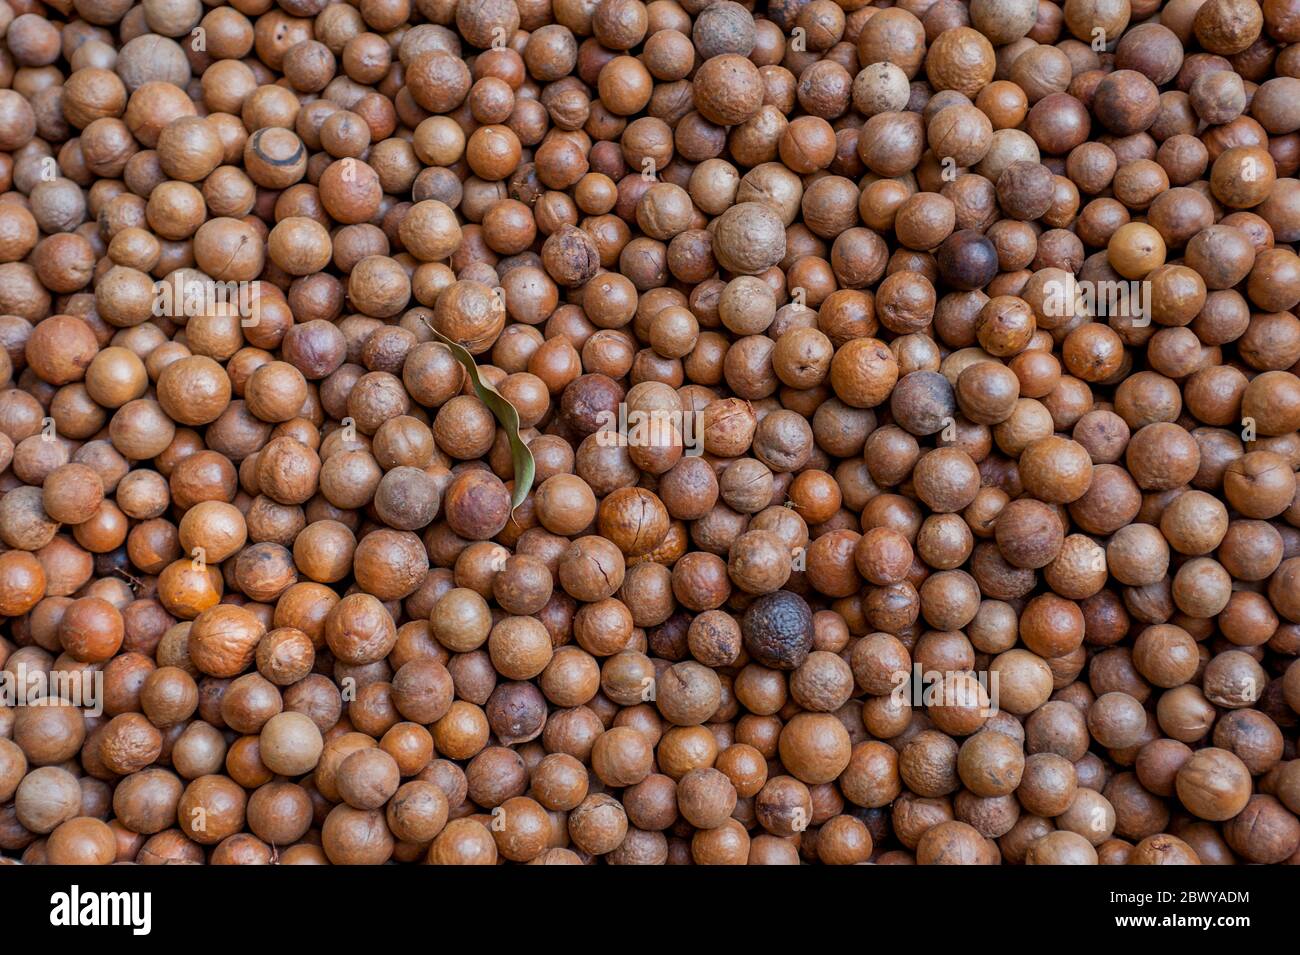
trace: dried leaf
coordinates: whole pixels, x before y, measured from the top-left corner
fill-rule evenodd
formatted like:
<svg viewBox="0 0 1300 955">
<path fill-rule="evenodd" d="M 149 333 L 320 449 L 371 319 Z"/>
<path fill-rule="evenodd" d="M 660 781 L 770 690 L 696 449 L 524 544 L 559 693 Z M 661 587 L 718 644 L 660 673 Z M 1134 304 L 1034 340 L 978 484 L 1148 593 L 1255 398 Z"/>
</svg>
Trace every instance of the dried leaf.
<svg viewBox="0 0 1300 955">
<path fill-rule="evenodd" d="M 531 488 L 535 473 L 535 463 L 532 453 L 520 435 L 520 422 L 517 409 L 480 375 L 475 359 L 465 348 L 437 330 L 428 320 L 423 320 L 436 340 L 446 346 L 461 365 L 466 369 L 476 394 L 492 412 L 505 431 L 510 446 L 514 477 L 514 488 L 511 501 L 512 511 L 522 503 Z"/>
</svg>

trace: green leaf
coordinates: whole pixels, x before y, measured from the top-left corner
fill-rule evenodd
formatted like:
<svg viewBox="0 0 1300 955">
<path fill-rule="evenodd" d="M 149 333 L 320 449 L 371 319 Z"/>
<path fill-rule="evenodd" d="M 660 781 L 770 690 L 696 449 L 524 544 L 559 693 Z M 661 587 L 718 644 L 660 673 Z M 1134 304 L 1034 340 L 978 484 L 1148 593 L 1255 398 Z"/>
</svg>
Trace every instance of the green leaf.
<svg viewBox="0 0 1300 955">
<path fill-rule="evenodd" d="M 520 422 L 517 409 L 480 375 L 474 358 L 465 348 L 437 330 L 428 320 L 423 320 L 436 340 L 446 346 L 461 365 L 466 369 L 477 397 L 487 405 L 505 431 L 510 446 L 514 476 L 514 488 L 511 501 L 512 511 L 522 503 L 532 486 L 535 473 L 535 463 L 532 453 L 520 435 Z"/>
</svg>

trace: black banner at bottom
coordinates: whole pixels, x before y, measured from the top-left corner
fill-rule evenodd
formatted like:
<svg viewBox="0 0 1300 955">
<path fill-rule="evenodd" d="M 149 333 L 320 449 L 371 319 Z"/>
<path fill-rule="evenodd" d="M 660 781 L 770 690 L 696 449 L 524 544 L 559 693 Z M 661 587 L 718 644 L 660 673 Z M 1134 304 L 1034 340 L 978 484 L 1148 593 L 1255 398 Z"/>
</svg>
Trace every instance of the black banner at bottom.
<svg viewBox="0 0 1300 955">
<path fill-rule="evenodd" d="M 861 866 L 853 870 L 804 867 L 797 871 L 694 867 L 599 871 L 594 868 L 498 867 L 490 869 L 387 866 L 371 870 L 117 866 L 106 869 L 0 866 L 0 886 L 8 927 L 18 936 L 83 943 L 94 937 L 132 948 L 266 932 L 302 943 L 375 945 L 376 933 L 407 932 L 418 924 L 485 929 L 513 938 L 534 929 L 548 935 L 565 922 L 598 939 L 650 940 L 665 920 L 678 920 L 696 944 L 714 934 L 733 949 L 748 934 L 766 948 L 786 926 L 803 938 L 813 925 L 828 932 L 868 929 L 873 942 L 886 933 L 913 940 L 952 930 L 961 939 L 992 917 L 1025 933 L 1043 930 L 1112 934 L 1197 933 L 1221 943 L 1262 928 L 1275 934 L 1294 925 L 1296 880 L 1287 868 L 1063 867 L 940 868 Z"/>
</svg>

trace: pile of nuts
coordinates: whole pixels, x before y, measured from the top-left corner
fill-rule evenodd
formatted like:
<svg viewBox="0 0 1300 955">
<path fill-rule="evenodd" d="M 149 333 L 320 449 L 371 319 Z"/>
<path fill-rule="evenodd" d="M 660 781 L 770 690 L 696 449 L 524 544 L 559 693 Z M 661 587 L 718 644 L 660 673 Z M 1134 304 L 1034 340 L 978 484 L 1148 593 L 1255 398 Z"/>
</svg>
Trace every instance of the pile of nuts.
<svg viewBox="0 0 1300 955">
<path fill-rule="evenodd" d="M 0 861 L 25 863 L 882 864 L 1300 863 L 1300 318 L 1300 0 L 769 0 L 230 0 L 0 0 Z M 520 419 L 514 435 L 445 342 L 461 345 Z"/>
</svg>

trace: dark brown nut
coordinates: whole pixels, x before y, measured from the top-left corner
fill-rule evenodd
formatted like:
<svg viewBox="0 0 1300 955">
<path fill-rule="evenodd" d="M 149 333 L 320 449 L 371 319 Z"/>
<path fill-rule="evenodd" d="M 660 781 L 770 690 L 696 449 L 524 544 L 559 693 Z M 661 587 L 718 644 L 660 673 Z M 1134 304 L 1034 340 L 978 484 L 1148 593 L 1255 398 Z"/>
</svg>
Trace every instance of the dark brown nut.
<svg viewBox="0 0 1300 955">
<path fill-rule="evenodd" d="M 741 626 L 746 650 L 759 662 L 774 669 L 793 670 L 803 664 L 812 647 L 812 616 L 807 604 L 801 597 L 788 591 L 779 591 L 761 596 L 751 604 L 743 616 Z"/>
</svg>

